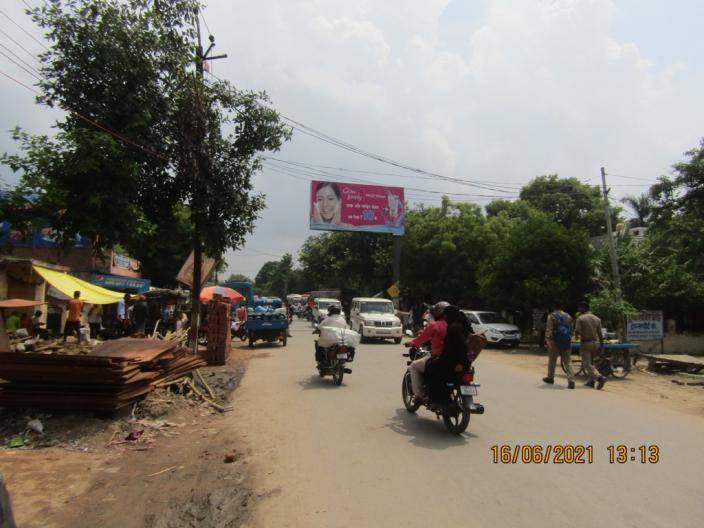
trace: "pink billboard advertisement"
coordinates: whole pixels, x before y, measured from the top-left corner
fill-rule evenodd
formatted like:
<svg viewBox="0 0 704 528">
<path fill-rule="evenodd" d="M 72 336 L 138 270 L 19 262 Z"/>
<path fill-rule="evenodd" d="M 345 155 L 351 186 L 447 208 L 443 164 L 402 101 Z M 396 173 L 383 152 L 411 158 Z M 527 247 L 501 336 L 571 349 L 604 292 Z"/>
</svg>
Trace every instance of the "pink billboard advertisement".
<svg viewBox="0 0 704 528">
<path fill-rule="evenodd" d="M 404 188 L 372 185 L 319 181 L 313 181 L 311 185 L 310 228 L 316 230 L 333 230 L 390 233 L 397 235 L 404 235 Z"/>
</svg>

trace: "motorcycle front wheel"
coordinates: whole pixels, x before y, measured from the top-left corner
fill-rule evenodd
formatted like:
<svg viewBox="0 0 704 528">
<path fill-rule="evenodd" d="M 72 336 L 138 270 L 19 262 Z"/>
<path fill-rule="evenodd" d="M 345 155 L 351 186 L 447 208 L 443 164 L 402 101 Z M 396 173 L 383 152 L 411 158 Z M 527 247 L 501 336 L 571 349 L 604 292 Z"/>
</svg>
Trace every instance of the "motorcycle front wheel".
<svg viewBox="0 0 704 528">
<path fill-rule="evenodd" d="M 411 379 L 410 372 L 406 370 L 402 383 L 402 394 L 403 402 L 405 407 L 408 412 L 413 414 L 417 411 L 420 406 L 420 404 L 414 402 L 413 394 L 411 384 Z"/>
<path fill-rule="evenodd" d="M 461 395 L 459 389 L 455 388 L 451 394 L 451 403 L 447 410 L 443 412 L 442 416 L 445 427 L 450 433 L 458 435 L 462 433 L 467 429 L 470 419 L 470 410 L 469 405 Z"/>
</svg>

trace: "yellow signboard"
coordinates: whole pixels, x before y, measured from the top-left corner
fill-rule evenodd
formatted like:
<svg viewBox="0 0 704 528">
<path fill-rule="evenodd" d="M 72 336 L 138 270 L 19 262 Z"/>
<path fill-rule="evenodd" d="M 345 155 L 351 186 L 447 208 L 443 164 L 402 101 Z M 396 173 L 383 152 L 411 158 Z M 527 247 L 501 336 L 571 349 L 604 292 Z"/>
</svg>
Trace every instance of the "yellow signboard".
<svg viewBox="0 0 704 528">
<path fill-rule="evenodd" d="M 387 292 L 392 298 L 396 298 L 400 296 L 400 291 L 397 285 L 396 284 L 392 284 L 387 290 Z"/>
</svg>

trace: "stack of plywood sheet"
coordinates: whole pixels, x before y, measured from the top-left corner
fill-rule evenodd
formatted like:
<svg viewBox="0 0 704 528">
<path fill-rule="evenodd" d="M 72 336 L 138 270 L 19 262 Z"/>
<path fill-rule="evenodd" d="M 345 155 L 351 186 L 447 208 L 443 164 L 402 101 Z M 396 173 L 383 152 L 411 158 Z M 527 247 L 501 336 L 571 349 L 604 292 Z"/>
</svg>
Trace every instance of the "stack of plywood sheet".
<svg viewBox="0 0 704 528">
<path fill-rule="evenodd" d="M 0 353 L 0 378 L 7 381 L 0 383 L 0 407 L 31 407 L 73 410 L 114 410 L 129 404 L 142 397 L 161 384 L 178 378 L 204 365 L 204 360 L 174 342 L 146 339 L 134 339 L 126 338 L 102 343 L 85 355 L 72 355 L 57 353 Z"/>
</svg>

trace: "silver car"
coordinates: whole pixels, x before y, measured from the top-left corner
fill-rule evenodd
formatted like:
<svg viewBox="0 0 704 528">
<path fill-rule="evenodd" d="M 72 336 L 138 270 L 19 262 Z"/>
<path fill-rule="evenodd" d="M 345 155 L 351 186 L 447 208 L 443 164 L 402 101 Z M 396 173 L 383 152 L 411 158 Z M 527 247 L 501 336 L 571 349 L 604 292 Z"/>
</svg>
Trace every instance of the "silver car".
<svg viewBox="0 0 704 528">
<path fill-rule="evenodd" d="M 469 319 L 475 333 L 484 335 L 490 344 L 518 347 L 522 336 L 519 328 L 515 325 L 508 322 L 499 314 L 495 312 L 485 311 L 477 311 L 463 310 Z"/>
</svg>

